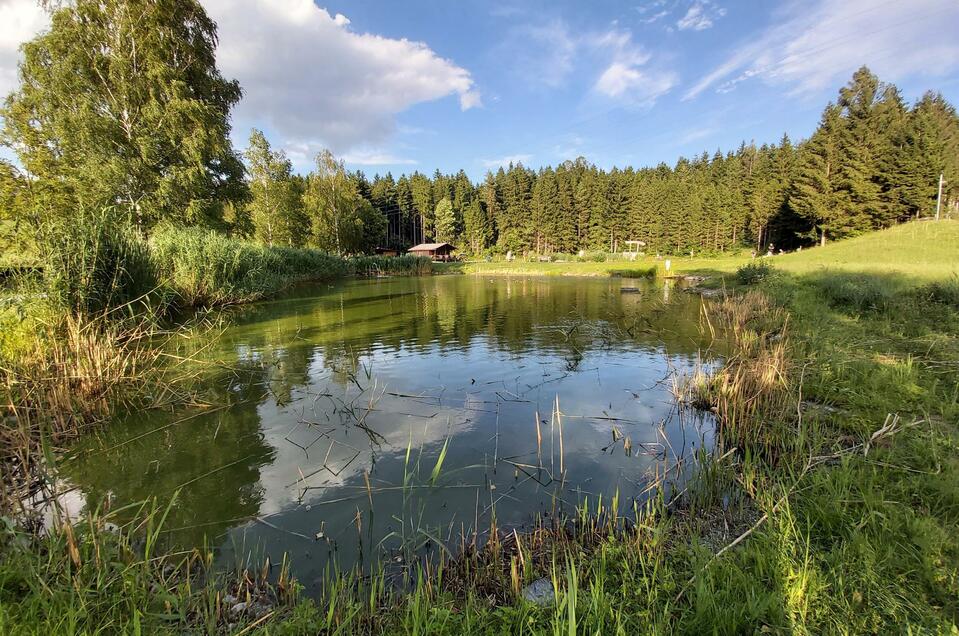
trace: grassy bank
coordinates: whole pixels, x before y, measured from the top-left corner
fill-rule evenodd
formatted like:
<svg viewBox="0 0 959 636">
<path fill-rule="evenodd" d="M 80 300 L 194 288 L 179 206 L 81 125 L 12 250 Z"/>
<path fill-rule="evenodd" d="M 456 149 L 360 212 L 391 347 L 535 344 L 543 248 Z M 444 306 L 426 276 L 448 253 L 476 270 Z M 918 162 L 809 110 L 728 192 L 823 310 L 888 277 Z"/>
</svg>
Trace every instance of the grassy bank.
<svg viewBox="0 0 959 636">
<path fill-rule="evenodd" d="M 641 257 L 634 261 L 623 260 L 619 259 L 601 262 L 580 262 L 470 261 L 455 265 L 455 270 L 469 274 L 486 275 L 530 276 L 585 276 L 590 277 L 631 276 L 620 272 L 639 272 L 643 278 L 649 275 L 645 272 L 653 271 L 657 275 L 665 274 L 664 264 L 665 259 L 658 260 L 652 257 Z M 671 267 L 670 273 L 686 273 L 704 269 L 720 268 L 724 270 L 731 271 L 748 260 L 748 256 L 735 256 L 708 258 L 670 257 Z"/>
<path fill-rule="evenodd" d="M 712 273 L 732 294 L 704 314 L 703 329 L 731 335 L 734 345 L 723 369 L 711 378 L 697 378 L 679 393 L 697 406 L 714 409 L 720 419 L 721 448 L 698 483 L 677 500 L 656 502 L 634 525 L 617 516 L 613 502 L 594 502 L 578 522 L 525 534 L 499 533 L 486 549 L 434 566 L 407 597 L 389 592 L 382 578 L 336 585 L 322 604 L 285 597 L 267 613 L 216 619 L 216 596 L 205 587 L 167 580 L 168 606 L 146 603 L 147 611 L 125 601 L 158 584 L 148 576 L 127 580 L 115 572 L 103 574 L 108 582 L 129 581 L 132 591 L 115 584 L 95 593 L 96 568 L 81 572 L 73 560 L 68 531 L 60 529 L 42 544 L 11 553 L 8 547 L 22 544 L 9 531 L 0 570 L 0 620 L 7 631 L 67 633 L 67 627 L 153 632 L 234 628 L 273 634 L 340 633 L 812 633 L 953 633 L 959 618 L 959 405 L 959 258 L 959 222 L 907 226 L 771 260 L 773 272 L 744 287 L 735 272 L 744 261 L 689 262 L 682 270 Z M 543 576 L 554 589 L 555 602 L 543 607 L 520 600 L 517 591 Z M 94 545 L 89 527 L 70 529 L 79 545 Z M 124 552 L 102 545 L 100 554 L 120 555 Z M 128 562 L 141 563 L 143 554 L 134 551 Z M 80 562 L 97 562 L 93 549 Z"/>
<path fill-rule="evenodd" d="M 0 486 L 0 510 L 9 508 L 25 492 L 31 492 L 43 482 L 43 469 L 50 452 L 108 419 L 115 409 L 160 408 L 190 400 L 191 377 L 181 377 L 163 358 L 163 342 L 194 328 L 210 330 L 200 319 L 186 326 L 171 319 L 180 309 L 230 305 L 264 298 L 302 281 L 332 281 L 350 276 L 413 275 L 431 273 L 431 261 L 414 257 L 387 258 L 368 256 L 341 258 L 315 250 L 265 246 L 198 229 L 165 228 L 155 233 L 148 241 L 130 227 L 105 214 L 77 216 L 70 224 L 46 226 L 38 232 L 39 242 L 45 246 L 29 271 L 21 267 L 0 288 L 0 463 L 6 478 Z"/>
</svg>

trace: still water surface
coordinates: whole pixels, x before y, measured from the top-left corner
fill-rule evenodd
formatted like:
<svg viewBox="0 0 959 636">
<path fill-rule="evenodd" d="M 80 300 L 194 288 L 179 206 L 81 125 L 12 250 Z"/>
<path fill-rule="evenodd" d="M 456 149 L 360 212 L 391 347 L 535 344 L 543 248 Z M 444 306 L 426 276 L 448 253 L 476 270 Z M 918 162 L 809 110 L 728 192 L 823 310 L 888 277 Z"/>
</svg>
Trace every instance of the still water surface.
<svg viewBox="0 0 959 636">
<path fill-rule="evenodd" d="M 440 276 L 356 281 L 300 288 L 282 298 L 236 309 L 224 334 L 202 355 L 224 363 L 199 392 L 217 408 L 131 414 L 85 445 L 64 468 L 65 476 L 90 507 L 108 496 L 115 507 L 157 495 L 161 500 L 180 490 L 165 527 L 180 545 L 214 545 L 224 566 L 252 548 L 275 562 L 288 552 L 297 578 L 315 593 L 328 567 L 347 568 L 380 560 L 404 564 L 443 545 L 454 551 L 461 534 L 484 536 L 494 514 L 499 528 L 526 527 L 539 516 L 568 513 L 584 502 L 608 501 L 618 491 L 622 513 L 655 494 L 648 485 L 667 473 L 673 491 L 691 474 L 697 452 L 712 445 L 712 420 L 675 407 L 670 376 L 690 372 L 709 343 L 699 331 L 700 299 L 667 283 L 611 279 Z M 620 293 L 623 285 L 640 286 L 640 293 Z"/>
</svg>

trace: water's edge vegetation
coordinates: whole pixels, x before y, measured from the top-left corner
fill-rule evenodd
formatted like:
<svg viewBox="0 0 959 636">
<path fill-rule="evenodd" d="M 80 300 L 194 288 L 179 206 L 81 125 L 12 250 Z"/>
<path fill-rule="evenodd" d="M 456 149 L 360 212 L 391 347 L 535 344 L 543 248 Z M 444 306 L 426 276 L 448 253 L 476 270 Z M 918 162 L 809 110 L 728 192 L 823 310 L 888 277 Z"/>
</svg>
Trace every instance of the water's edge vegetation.
<svg viewBox="0 0 959 636">
<path fill-rule="evenodd" d="M 652 503 L 632 524 L 617 501 L 593 501 L 568 523 L 543 525 L 531 533 L 500 532 L 480 551 L 470 549 L 426 566 L 413 589 L 400 595 L 380 576 L 331 578 L 323 604 L 298 597 L 284 565 L 240 564 L 232 575 L 211 574 L 206 550 L 165 555 L 161 533 L 165 502 L 146 503 L 137 523 L 112 527 L 117 511 L 102 509 L 83 519 L 65 520 L 40 537 L 6 522 L 0 577 L 0 625 L 6 633 L 39 628 L 61 634 L 97 629 L 158 631 L 259 629 L 271 633 L 504 633 L 550 631 L 602 633 L 743 632 L 762 627 L 787 632 L 880 632 L 907 626 L 946 632 L 959 616 L 959 554 L 953 538 L 959 526 L 959 437 L 955 426 L 959 415 L 959 277 L 902 273 L 937 257 L 917 251 L 931 239 L 947 245 L 958 237 L 959 223 L 905 225 L 823 250 L 839 268 L 826 270 L 816 251 L 771 261 L 775 264 L 705 272 L 727 292 L 702 319 L 702 329 L 731 333 L 734 348 L 725 366 L 712 377 L 700 376 L 677 388 L 677 398 L 715 411 L 721 424 L 719 452 L 705 465 L 699 480 L 678 498 Z M 913 263 L 890 259 L 880 271 L 843 270 L 842 266 L 887 244 L 903 244 Z M 544 608 L 521 600 L 518 592 L 540 577 L 547 577 L 556 600 Z M 116 341 L 135 342 L 127 333 Z"/>
<path fill-rule="evenodd" d="M 931 91 L 908 105 L 897 88 L 862 66 L 840 90 L 807 140 L 753 144 L 642 168 L 598 166 L 581 157 L 537 170 L 512 162 L 476 183 L 464 172 L 373 176 L 351 171 L 328 150 L 319 150 L 308 173 L 298 175 L 290 158 L 255 129 L 244 152 L 234 149 L 231 113 L 244 91 L 218 69 L 218 27 L 198 0 L 41 2 L 50 24 L 20 48 L 16 83 L 0 110 L 0 394 L 0 633 L 268 633 L 272 634 L 359 633 L 957 633 L 959 623 L 959 229 L 959 114 L 942 94 Z M 478 275 L 592 275 L 650 279 L 671 289 L 664 277 L 695 275 L 701 331 L 729 343 L 721 368 L 671 380 L 674 400 L 714 414 L 716 452 L 697 458 L 698 477 L 668 499 L 665 488 L 640 511 L 614 497 L 587 501 L 572 518 L 543 520 L 527 532 L 491 523 L 486 543 L 463 542 L 416 566 L 400 587 L 386 573 L 330 572 L 321 598 L 306 598 L 287 561 L 263 564 L 244 554 L 230 573 L 213 567 L 213 546 L 172 548 L 167 522 L 178 501 L 174 492 L 114 510 L 108 497 L 69 519 L 56 506 L 59 467 L 66 451 L 123 413 L 216 408 L 196 388 L 205 373 L 237 373 L 198 355 L 242 304 L 263 300 L 302 282 L 331 283 L 349 277 L 459 273 Z M 426 259 L 369 255 L 440 240 L 481 261 L 435 265 Z M 535 581 L 547 603 L 529 603 L 522 590 Z M 447 449 L 444 442 L 426 489 L 436 485 Z M 660 336 L 649 322 L 634 327 Z"/>
</svg>

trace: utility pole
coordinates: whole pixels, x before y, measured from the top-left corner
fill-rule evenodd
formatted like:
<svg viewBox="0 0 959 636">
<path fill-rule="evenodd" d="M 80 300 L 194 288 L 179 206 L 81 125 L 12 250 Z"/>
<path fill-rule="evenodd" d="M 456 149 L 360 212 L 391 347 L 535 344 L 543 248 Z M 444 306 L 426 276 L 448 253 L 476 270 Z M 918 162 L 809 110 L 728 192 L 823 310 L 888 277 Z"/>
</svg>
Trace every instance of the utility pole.
<svg viewBox="0 0 959 636">
<path fill-rule="evenodd" d="M 941 201 L 943 182 L 943 175 L 941 172 L 939 179 L 938 188 L 936 209 L 935 218 L 938 221 L 940 218 Z"/>
</svg>

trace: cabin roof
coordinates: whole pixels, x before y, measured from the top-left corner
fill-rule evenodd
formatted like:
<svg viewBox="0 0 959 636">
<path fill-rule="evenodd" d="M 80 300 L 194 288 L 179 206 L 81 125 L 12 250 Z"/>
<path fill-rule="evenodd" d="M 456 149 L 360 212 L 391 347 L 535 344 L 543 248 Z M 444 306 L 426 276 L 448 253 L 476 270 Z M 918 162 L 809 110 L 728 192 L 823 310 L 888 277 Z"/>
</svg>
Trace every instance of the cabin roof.
<svg viewBox="0 0 959 636">
<path fill-rule="evenodd" d="M 443 242 L 444 243 L 424 243 L 414 246 L 407 251 L 434 251 L 439 249 L 445 246 L 455 249 L 451 244 Z"/>
</svg>

